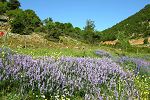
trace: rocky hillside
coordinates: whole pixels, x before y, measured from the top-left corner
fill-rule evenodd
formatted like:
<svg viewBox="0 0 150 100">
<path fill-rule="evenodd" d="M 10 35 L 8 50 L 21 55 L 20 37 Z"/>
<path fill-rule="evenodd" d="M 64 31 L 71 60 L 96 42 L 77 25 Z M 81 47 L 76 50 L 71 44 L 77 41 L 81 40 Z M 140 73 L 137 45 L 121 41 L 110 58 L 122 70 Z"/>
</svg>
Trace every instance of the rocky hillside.
<svg viewBox="0 0 150 100">
<path fill-rule="evenodd" d="M 0 31 L 2 31 L 6 32 L 10 30 L 10 24 L 8 22 L 8 17 L 4 15 L 0 15 Z"/>
</svg>

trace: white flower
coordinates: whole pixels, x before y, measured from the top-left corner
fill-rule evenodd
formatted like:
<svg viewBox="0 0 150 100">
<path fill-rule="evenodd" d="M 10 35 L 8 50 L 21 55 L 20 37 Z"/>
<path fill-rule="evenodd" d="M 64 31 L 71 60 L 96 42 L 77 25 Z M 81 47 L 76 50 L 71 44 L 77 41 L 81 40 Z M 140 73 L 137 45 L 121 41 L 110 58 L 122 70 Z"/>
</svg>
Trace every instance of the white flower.
<svg viewBox="0 0 150 100">
<path fill-rule="evenodd" d="M 45 95 L 41 95 L 42 98 L 45 98 Z"/>
</svg>

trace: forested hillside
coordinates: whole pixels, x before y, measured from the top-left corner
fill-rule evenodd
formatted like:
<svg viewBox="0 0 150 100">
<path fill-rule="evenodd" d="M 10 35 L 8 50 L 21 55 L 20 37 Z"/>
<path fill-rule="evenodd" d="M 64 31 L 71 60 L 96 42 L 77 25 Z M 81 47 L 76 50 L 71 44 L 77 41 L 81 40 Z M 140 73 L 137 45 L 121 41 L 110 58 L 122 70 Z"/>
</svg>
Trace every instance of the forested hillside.
<svg viewBox="0 0 150 100">
<path fill-rule="evenodd" d="M 147 5 L 141 10 L 135 14 L 131 16 L 117 24 L 110 28 L 103 31 L 102 33 L 105 34 L 112 34 L 116 35 L 116 39 L 117 38 L 117 34 L 122 33 L 123 33 L 127 36 L 130 36 L 131 38 L 144 37 L 150 36 L 150 4 Z"/>
<path fill-rule="evenodd" d="M 89 19 L 88 18 L 85 24 L 85 27 L 82 29 L 78 27 L 74 27 L 71 23 L 63 23 L 58 21 L 54 21 L 51 17 L 46 18 L 45 20 L 41 20 L 37 15 L 36 12 L 30 9 L 24 10 L 20 9 L 21 4 L 20 3 L 18 0 L 1 0 L 0 3 L 0 15 L 5 16 L 9 18 L 9 22 L 11 26 L 11 32 L 17 34 L 25 35 L 29 35 L 33 33 L 34 32 L 39 33 L 43 33 L 40 35 L 42 35 L 48 40 L 56 42 L 60 41 L 60 37 L 63 36 L 65 36 L 73 38 L 83 42 L 93 44 L 98 43 L 101 41 L 109 41 L 118 39 L 126 37 L 129 37 L 129 39 L 134 38 L 144 37 L 145 38 L 150 36 L 150 4 L 145 6 L 144 8 L 135 14 L 131 16 L 119 23 L 110 28 L 107 29 L 101 32 L 95 30 L 95 24 L 93 20 Z"/>
</svg>

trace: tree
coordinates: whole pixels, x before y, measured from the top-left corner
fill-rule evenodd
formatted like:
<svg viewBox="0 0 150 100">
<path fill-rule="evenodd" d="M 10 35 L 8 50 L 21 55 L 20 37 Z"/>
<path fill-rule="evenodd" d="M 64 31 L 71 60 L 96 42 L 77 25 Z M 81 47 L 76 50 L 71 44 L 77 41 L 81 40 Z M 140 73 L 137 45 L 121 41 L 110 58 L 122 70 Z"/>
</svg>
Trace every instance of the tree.
<svg viewBox="0 0 150 100">
<path fill-rule="evenodd" d="M 0 14 L 1 14 L 5 13 L 8 9 L 7 4 L 6 2 L 0 2 Z"/>
<path fill-rule="evenodd" d="M 47 19 L 43 20 L 43 25 L 47 26 L 46 25 L 53 22 L 53 19 L 49 17 L 50 18 L 45 18 Z"/>
<path fill-rule="evenodd" d="M 89 20 L 86 21 L 86 26 L 84 28 L 84 32 L 83 36 L 85 40 L 89 43 L 93 44 L 95 42 L 94 37 L 95 39 L 95 28 L 94 30 L 95 26 L 94 21 L 93 21 L 89 19 Z"/>
<path fill-rule="evenodd" d="M 93 32 L 94 32 L 95 25 L 93 20 L 92 22 L 91 18 L 90 20 L 89 18 L 86 22 L 86 26 L 84 27 L 84 31 Z"/>
<path fill-rule="evenodd" d="M 13 16 L 13 20 L 11 22 L 11 28 L 12 28 L 11 32 L 14 33 L 23 34 L 24 31 L 26 26 L 25 27 L 24 20 L 26 17 L 27 16 L 25 16 L 23 11 L 18 12 L 20 13 L 15 13 L 17 14 L 15 15 L 12 14 L 16 14 L 14 13 L 18 11 L 16 10 L 13 12 L 11 12 L 11 16 Z M 10 14 L 10 13 L 9 12 L 9 14 Z"/>
<path fill-rule="evenodd" d="M 40 26 L 42 24 L 40 19 L 33 10 L 27 9 L 29 10 L 25 10 L 24 13 L 26 17 L 24 20 L 26 22 L 24 22 L 27 26 L 28 24 L 28 28 L 30 25 L 31 28 L 35 28 Z"/>
<path fill-rule="evenodd" d="M 144 44 L 148 44 L 149 42 L 148 43 L 148 38 L 145 38 L 144 40 Z"/>
<path fill-rule="evenodd" d="M 14 9 L 16 10 L 11 10 L 6 12 L 6 14 L 10 19 L 14 19 L 16 17 L 20 14 L 24 12 L 23 11 L 22 9 Z"/>
<path fill-rule="evenodd" d="M 99 33 L 100 38 L 99 36 L 100 41 L 111 41 L 116 40 L 116 34 L 114 33 L 104 33 L 103 32 Z"/>
<path fill-rule="evenodd" d="M 17 0 L 9 0 L 8 5 L 9 9 L 12 10 L 18 9 L 21 5 L 19 1 Z"/>
<path fill-rule="evenodd" d="M 70 23 L 64 23 L 65 29 L 69 29 L 73 28 L 73 25 Z"/>
<path fill-rule="evenodd" d="M 0 0 L 0 2 L 7 2 L 7 0 Z"/>
<path fill-rule="evenodd" d="M 120 46 L 122 50 L 123 49 L 127 51 L 127 49 L 131 48 L 131 46 L 129 42 L 129 40 L 130 38 L 126 36 L 124 32 L 118 32 L 118 36 L 117 37 L 118 41 L 117 45 L 119 48 Z"/>
<path fill-rule="evenodd" d="M 53 22 L 52 18 L 48 17 L 50 18 L 46 18 L 43 22 L 44 27 L 47 32 L 45 33 L 49 33 L 52 29 L 53 28 L 55 27 L 55 23 Z"/>
<path fill-rule="evenodd" d="M 6 13 L 11 17 L 13 17 L 13 20 L 11 22 L 12 32 L 14 33 L 23 34 L 27 35 L 32 33 L 35 29 L 41 25 L 41 22 L 39 18 L 35 13 L 34 11 L 30 10 L 26 10 L 24 11 L 16 9 L 17 10 L 14 10 Z"/>
</svg>

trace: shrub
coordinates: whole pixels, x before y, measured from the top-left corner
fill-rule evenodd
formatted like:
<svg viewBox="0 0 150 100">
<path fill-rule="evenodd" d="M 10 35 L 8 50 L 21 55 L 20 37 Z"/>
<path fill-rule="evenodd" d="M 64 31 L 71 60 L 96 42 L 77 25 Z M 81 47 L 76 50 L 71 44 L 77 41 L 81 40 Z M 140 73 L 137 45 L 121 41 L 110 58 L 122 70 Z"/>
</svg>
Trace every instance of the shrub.
<svg viewBox="0 0 150 100">
<path fill-rule="evenodd" d="M 148 44 L 149 42 L 148 43 L 148 38 L 145 38 L 144 40 L 144 44 Z"/>
<path fill-rule="evenodd" d="M 4 2 L 0 2 L 0 14 L 4 14 L 8 9 L 7 4 L 6 2 L 2 3 Z"/>
</svg>

